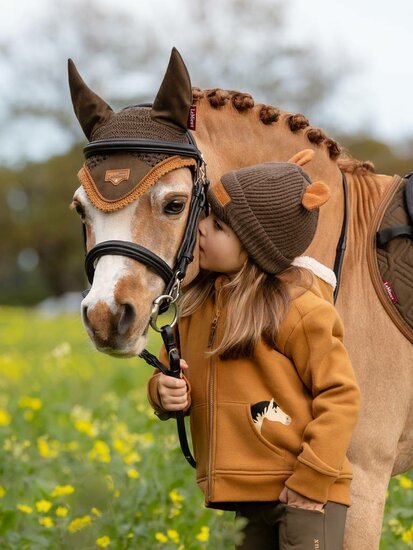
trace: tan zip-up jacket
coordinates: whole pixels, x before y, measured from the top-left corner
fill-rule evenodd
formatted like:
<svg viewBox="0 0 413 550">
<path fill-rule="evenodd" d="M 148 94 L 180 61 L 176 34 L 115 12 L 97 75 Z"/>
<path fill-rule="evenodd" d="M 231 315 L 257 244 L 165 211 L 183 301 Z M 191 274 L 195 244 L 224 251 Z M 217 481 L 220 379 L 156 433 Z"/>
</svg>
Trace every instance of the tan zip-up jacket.
<svg viewBox="0 0 413 550">
<path fill-rule="evenodd" d="M 204 355 L 217 314 L 213 297 L 190 317 L 181 319 L 179 326 L 180 353 L 189 365 L 187 376 L 191 402 L 189 410 L 193 445 L 197 468 L 197 481 L 204 494 L 206 506 L 233 509 L 232 503 L 247 501 L 276 501 L 284 485 L 308 498 L 324 503 L 329 500 L 350 506 L 351 465 L 345 456 L 358 415 L 360 396 L 352 367 L 343 342 L 343 325 L 332 303 L 332 286 L 315 276 L 311 288 L 294 298 L 278 333 L 277 349 L 270 349 L 261 341 L 252 357 L 233 360 L 207 359 Z M 148 385 L 149 401 L 157 413 L 164 413 L 157 390 L 158 374 L 154 374 Z M 222 313 L 216 328 L 216 338 L 220 338 L 225 320 Z"/>
</svg>

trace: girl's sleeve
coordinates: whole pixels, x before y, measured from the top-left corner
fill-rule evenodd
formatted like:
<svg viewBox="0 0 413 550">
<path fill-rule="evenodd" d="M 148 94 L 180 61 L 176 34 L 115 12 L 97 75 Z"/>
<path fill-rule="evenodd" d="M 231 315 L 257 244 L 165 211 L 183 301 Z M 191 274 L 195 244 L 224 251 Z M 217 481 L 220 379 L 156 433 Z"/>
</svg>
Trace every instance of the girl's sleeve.
<svg viewBox="0 0 413 550">
<path fill-rule="evenodd" d="M 360 403 L 360 393 L 349 357 L 343 343 L 343 327 L 342 322 L 334 306 L 326 300 L 320 299 L 315 306 L 310 308 L 298 300 L 295 304 L 295 323 L 285 343 L 284 352 L 293 362 L 300 378 L 312 396 L 312 419 L 307 425 L 303 434 L 301 452 L 297 458 L 294 472 L 286 482 L 287 487 L 313 500 L 326 503 L 329 488 L 339 476 L 351 438 L 352 433 L 357 421 Z"/>
</svg>

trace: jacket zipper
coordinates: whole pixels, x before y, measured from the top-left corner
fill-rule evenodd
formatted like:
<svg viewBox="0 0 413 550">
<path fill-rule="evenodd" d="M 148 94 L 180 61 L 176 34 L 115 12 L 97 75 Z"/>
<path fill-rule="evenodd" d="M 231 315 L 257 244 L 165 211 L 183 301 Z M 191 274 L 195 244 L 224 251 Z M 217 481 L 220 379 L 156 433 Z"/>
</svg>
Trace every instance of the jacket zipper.
<svg viewBox="0 0 413 550">
<path fill-rule="evenodd" d="M 209 449 L 208 472 L 208 486 L 207 491 L 208 497 L 208 501 L 211 502 L 212 494 L 212 471 L 213 449 L 213 444 L 214 406 L 214 376 L 215 364 L 214 359 L 210 358 L 209 397 Z M 220 314 L 220 310 L 217 309 L 212 322 L 208 342 L 208 348 L 212 347 L 214 343 L 217 331 Z"/>
<path fill-rule="evenodd" d="M 216 331 L 220 315 L 219 309 L 216 313 L 211 325 L 211 327 L 208 342 L 208 348 L 211 348 L 215 340 Z"/>
</svg>

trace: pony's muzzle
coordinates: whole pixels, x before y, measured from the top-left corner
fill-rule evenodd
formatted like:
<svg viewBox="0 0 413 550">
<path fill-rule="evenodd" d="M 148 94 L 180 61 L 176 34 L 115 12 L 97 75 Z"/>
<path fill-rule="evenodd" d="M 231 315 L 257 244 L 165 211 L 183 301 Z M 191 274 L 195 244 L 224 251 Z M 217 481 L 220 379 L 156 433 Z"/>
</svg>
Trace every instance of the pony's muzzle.
<svg viewBox="0 0 413 550">
<path fill-rule="evenodd" d="M 137 317 L 135 307 L 130 303 L 119 304 L 114 314 L 105 302 L 99 302 L 93 306 L 89 306 L 83 303 L 81 309 L 83 322 L 90 335 L 99 347 L 108 347 L 117 348 L 116 344 L 118 337 L 127 336 L 132 330 Z"/>
</svg>

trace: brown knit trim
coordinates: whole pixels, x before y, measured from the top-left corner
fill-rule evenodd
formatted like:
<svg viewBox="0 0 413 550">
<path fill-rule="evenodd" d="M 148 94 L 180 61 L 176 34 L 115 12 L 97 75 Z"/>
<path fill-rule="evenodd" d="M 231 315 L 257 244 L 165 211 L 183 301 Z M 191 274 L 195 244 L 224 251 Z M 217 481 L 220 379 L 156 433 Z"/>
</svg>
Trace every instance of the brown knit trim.
<svg viewBox="0 0 413 550">
<path fill-rule="evenodd" d="M 231 198 L 221 182 L 220 180 L 219 182 L 214 184 L 211 188 L 211 191 L 214 195 L 219 204 L 223 207 L 225 207 L 230 201 L 231 203 Z"/>
<path fill-rule="evenodd" d="M 178 168 L 191 167 L 195 167 L 197 162 L 193 159 L 176 156 L 167 158 L 156 165 L 149 171 L 143 179 L 137 182 L 133 190 L 127 195 L 121 199 L 109 200 L 105 199 L 98 190 L 90 173 L 85 164 L 78 173 L 78 178 L 93 205 L 100 210 L 107 212 L 114 211 L 122 208 L 133 202 L 148 190 L 162 177 L 166 174 Z"/>
</svg>

